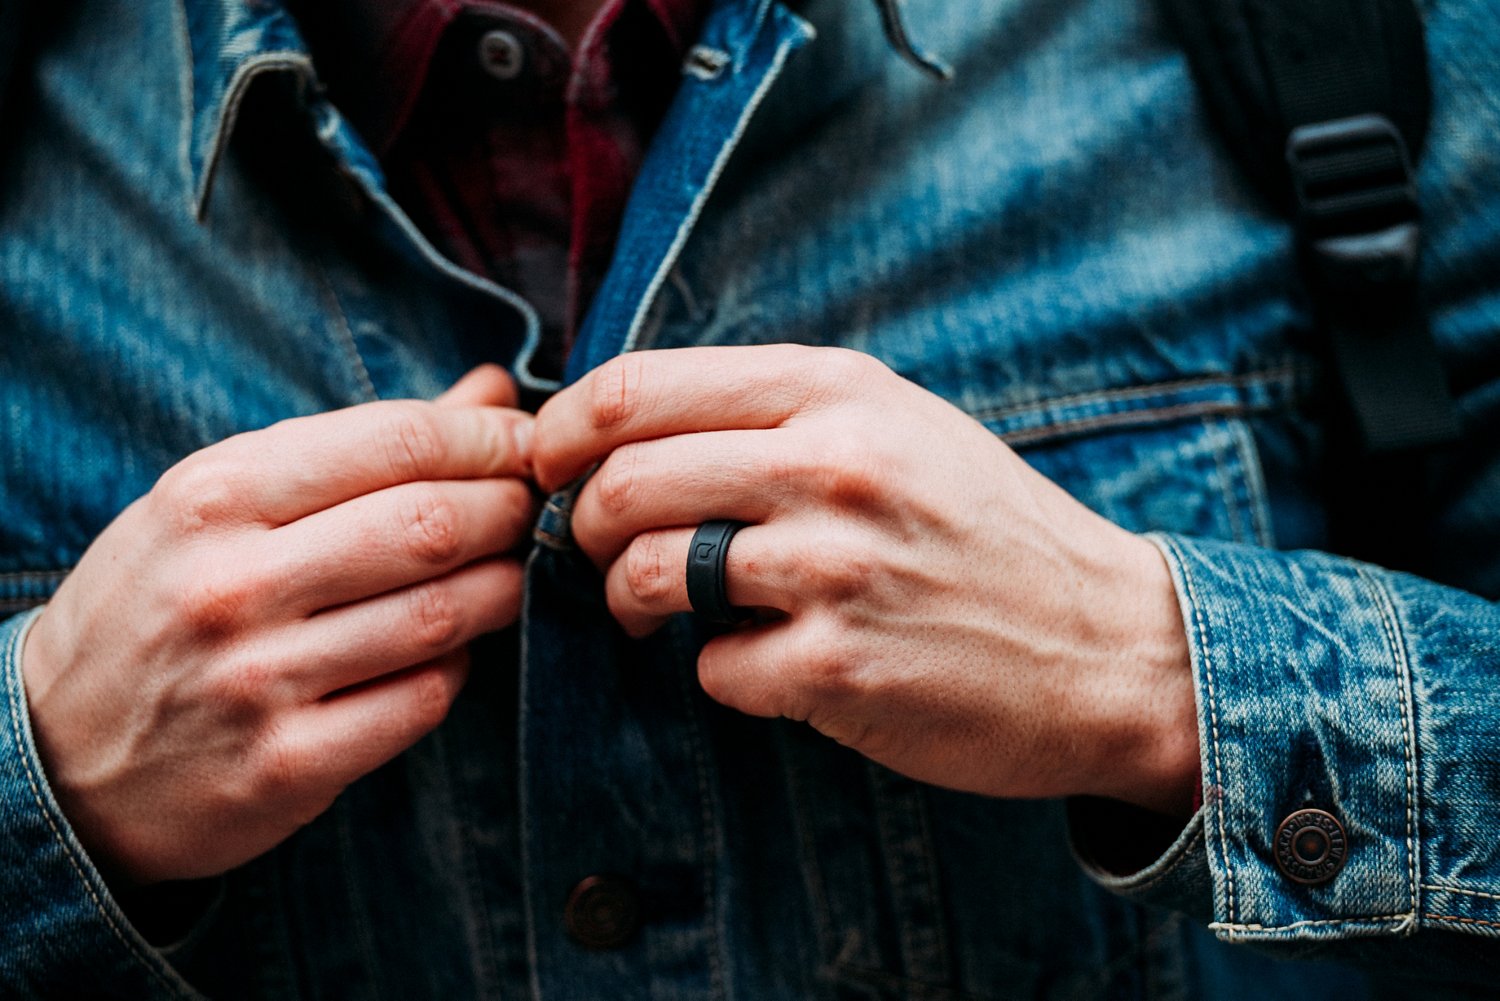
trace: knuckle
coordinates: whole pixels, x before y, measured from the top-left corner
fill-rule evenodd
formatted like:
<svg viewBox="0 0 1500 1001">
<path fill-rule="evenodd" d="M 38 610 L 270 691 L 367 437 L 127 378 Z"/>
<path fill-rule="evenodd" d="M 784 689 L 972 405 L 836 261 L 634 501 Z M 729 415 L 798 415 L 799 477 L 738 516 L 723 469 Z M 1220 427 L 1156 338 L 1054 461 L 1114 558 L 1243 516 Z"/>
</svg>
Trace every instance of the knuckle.
<svg viewBox="0 0 1500 1001">
<path fill-rule="evenodd" d="M 862 549 L 848 545 L 833 545 L 815 568 L 809 566 L 805 572 L 810 575 L 816 574 L 816 581 L 807 582 L 833 607 L 843 607 L 856 598 L 869 593 L 877 578 L 879 567 L 877 561 Z M 810 555 L 804 559 L 809 565 L 812 561 Z"/>
<path fill-rule="evenodd" d="M 442 459 L 443 445 L 432 415 L 426 407 L 413 404 L 397 404 L 389 407 L 381 437 L 387 450 L 387 459 L 392 475 L 401 482 L 424 478 Z"/>
<path fill-rule="evenodd" d="M 246 621 L 248 610 L 254 603 L 253 589 L 243 578 L 226 576 L 213 572 L 200 572 L 180 589 L 177 601 L 177 618 L 190 634 L 206 638 L 219 638 L 233 633 Z"/>
<path fill-rule="evenodd" d="M 456 693 L 455 687 L 446 673 L 438 670 L 426 670 L 412 677 L 412 723 L 420 732 L 425 733 L 437 727 L 446 719 Z"/>
<path fill-rule="evenodd" d="M 595 491 L 598 502 L 606 513 L 619 517 L 629 510 L 635 498 L 640 458 L 640 447 L 630 443 L 616 449 L 595 474 L 596 484 Z"/>
<path fill-rule="evenodd" d="M 815 555 L 808 546 L 799 546 L 783 554 L 784 564 L 783 571 L 792 592 L 805 598 L 819 595 L 825 568 L 821 550 Z"/>
<path fill-rule="evenodd" d="M 310 774 L 316 766 L 316 761 L 285 737 L 278 729 L 271 727 L 261 736 L 252 755 L 247 793 L 254 800 L 260 802 L 274 802 L 288 806 L 298 801 Z"/>
<path fill-rule="evenodd" d="M 772 452 L 764 457 L 759 474 L 767 485 L 771 487 L 778 493 L 797 493 L 801 491 L 803 484 L 809 473 L 816 469 L 816 463 L 808 458 L 808 454 L 804 449 L 794 447 Z"/>
<path fill-rule="evenodd" d="M 213 676 L 213 696 L 226 720 L 237 727 L 251 729 L 260 725 L 276 703 L 282 683 L 282 677 L 269 662 L 257 658 L 234 658 L 219 666 Z"/>
<path fill-rule="evenodd" d="M 846 403 L 854 399 L 868 396 L 871 391 L 870 383 L 891 375 L 891 370 L 880 361 L 872 356 L 853 349 L 838 347 L 820 347 L 808 349 L 818 352 L 816 359 L 809 360 L 805 370 L 815 373 L 808 381 L 804 406 L 818 408 Z"/>
<path fill-rule="evenodd" d="M 823 370 L 828 373 L 832 381 L 843 381 L 849 377 L 860 375 L 867 371 L 867 365 L 872 356 L 846 347 L 831 346 L 825 356 L 823 362 Z"/>
<path fill-rule="evenodd" d="M 458 512 L 452 501 L 434 487 L 425 487 L 415 491 L 403 516 L 402 525 L 403 538 L 410 556 L 419 563 L 440 566 L 448 565 L 459 557 L 462 545 Z"/>
<path fill-rule="evenodd" d="M 191 456 L 164 472 L 150 493 L 153 506 L 164 515 L 177 530 L 184 533 L 197 533 L 241 520 L 246 514 L 245 496 L 238 472 L 227 464 L 205 456 Z"/>
<path fill-rule="evenodd" d="M 598 369 L 591 385 L 588 410 L 591 424 L 598 430 L 608 430 L 628 423 L 636 413 L 638 395 L 644 376 L 645 356 L 637 353 L 628 353 L 613 358 Z"/>
<path fill-rule="evenodd" d="M 445 652 L 456 646 L 462 637 L 462 623 L 450 591 L 440 583 L 428 582 L 411 587 L 409 591 L 409 618 L 413 639 L 424 651 Z"/>
<path fill-rule="evenodd" d="M 819 703 L 848 699 L 857 695 L 857 664 L 840 643 L 826 642 L 817 646 L 809 653 L 803 665 L 804 687 L 815 694 Z"/>
<path fill-rule="evenodd" d="M 889 366 L 880 359 L 870 354 L 850 348 L 839 347 L 833 349 L 840 357 L 840 364 L 844 365 L 849 373 L 867 378 L 881 376 L 891 372 Z"/>
<path fill-rule="evenodd" d="M 849 509 L 863 509 L 873 507 L 889 488 L 891 471 L 885 468 L 877 455 L 860 441 L 845 440 L 825 451 L 814 477 L 819 493 L 831 506 Z"/>
<path fill-rule="evenodd" d="M 625 580 L 629 592 L 641 602 L 649 606 L 656 605 L 670 596 L 674 587 L 664 565 L 662 539 L 654 533 L 648 533 L 636 538 L 627 549 L 625 557 Z"/>
<path fill-rule="evenodd" d="M 784 572 L 791 588 L 798 594 L 834 609 L 841 609 L 852 599 L 867 593 L 876 582 L 881 571 L 881 561 L 856 538 L 841 537 L 839 532 L 831 532 L 788 548 L 784 556 Z"/>
<path fill-rule="evenodd" d="M 800 648 L 803 652 L 794 670 L 798 676 L 798 683 L 794 687 L 805 695 L 809 706 L 832 708 L 858 695 L 860 685 L 859 656 L 842 623 L 833 617 L 821 616 L 810 620 Z"/>
<path fill-rule="evenodd" d="M 885 365 L 871 355 L 853 349 L 841 347 L 830 347 L 819 363 L 821 369 L 830 384 L 845 389 L 862 383 L 886 369 Z"/>
</svg>

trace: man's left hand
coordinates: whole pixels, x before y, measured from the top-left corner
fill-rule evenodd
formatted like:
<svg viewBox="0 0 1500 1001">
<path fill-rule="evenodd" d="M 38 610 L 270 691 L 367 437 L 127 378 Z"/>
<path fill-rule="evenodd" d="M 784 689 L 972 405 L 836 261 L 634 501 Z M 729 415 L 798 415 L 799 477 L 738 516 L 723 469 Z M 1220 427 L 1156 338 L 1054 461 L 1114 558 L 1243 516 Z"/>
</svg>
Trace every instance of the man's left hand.
<svg viewBox="0 0 1500 1001">
<path fill-rule="evenodd" d="M 627 633 L 643 637 L 689 606 L 685 581 L 688 546 L 697 524 L 717 518 L 746 522 L 727 553 L 727 589 L 731 603 L 761 610 L 754 622 L 711 640 L 699 657 L 699 679 L 710 697 L 748 714 L 794 718 L 910 777 L 953 788 L 1007 797 L 1099 794 L 1169 813 L 1187 813 L 1197 778 L 1197 732 L 1186 640 L 1166 563 L 1154 545 L 1093 513 L 1035 471 L 980 423 L 866 355 L 842 349 L 779 345 L 636 352 L 611 360 L 547 403 L 537 418 L 535 468 L 542 487 L 554 490 L 600 464 L 577 498 L 571 527 L 579 547 L 605 572 L 608 605 Z"/>
</svg>

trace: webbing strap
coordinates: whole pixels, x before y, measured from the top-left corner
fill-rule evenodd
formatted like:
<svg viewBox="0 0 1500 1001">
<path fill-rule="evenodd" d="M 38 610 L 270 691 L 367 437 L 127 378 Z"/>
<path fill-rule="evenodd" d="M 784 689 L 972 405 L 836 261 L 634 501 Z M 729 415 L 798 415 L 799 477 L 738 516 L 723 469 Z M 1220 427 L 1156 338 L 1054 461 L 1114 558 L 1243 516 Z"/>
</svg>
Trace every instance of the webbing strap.
<svg viewBox="0 0 1500 1001">
<path fill-rule="evenodd" d="M 1413 164 L 1426 136 L 1430 101 L 1423 25 L 1414 0 L 1158 0 L 1180 36 L 1212 119 L 1242 166 L 1269 200 L 1295 221 L 1301 273 L 1326 343 L 1341 401 L 1327 440 L 1331 531 L 1337 549 L 1396 565 L 1410 561 L 1411 551 L 1396 554 L 1396 538 L 1410 540 L 1421 524 L 1421 492 L 1433 450 L 1457 437 L 1459 425 L 1418 288 L 1421 224 Z"/>
<path fill-rule="evenodd" d="M 1419 155 L 1427 129 L 1430 102 L 1423 24 L 1412 0 L 1158 0 L 1163 12 L 1184 46 L 1210 115 L 1238 159 L 1268 196 L 1289 212 L 1294 206 L 1290 172 L 1284 156 L 1287 141 L 1294 128 L 1367 114 L 1382 115 L 1395 125 L 1414 160 Z"/>
</svg>

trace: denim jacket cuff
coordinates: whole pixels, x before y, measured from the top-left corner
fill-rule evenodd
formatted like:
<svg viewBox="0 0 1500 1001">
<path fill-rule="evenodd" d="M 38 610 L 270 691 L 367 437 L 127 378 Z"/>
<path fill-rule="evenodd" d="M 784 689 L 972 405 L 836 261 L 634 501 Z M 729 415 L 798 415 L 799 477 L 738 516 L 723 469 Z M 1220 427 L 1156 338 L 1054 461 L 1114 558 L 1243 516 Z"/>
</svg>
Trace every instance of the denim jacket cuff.
<svg viewBox="0 0 1500 1001">
<path fill-rule="evenodd" d="M 1069 830 L 1070 848 L 1075 860 L 1089 877 L 1104 888 L 1135 902 L 1185 913 L 1205 922 L 1212 918 L 1212 888 L 1205 847 L 1205 808 L 1200 808 L 1156 859 L 1132 872 L 1124 873 L 1104 861 L 1104 838 L 1117 838 L 1121 826 L 1143 821 L 1159 831 L 1161 820 L 1127 804 L 1109 804 L 1107 813 L 1090 816 L 1089 812 L 1075 809 L 1076 801 L 1069 804 Z"/>
<path fill-rule="evenodd" d="M 198 996 L 130 924 L 76 838 L 49 787 L 34 744 L 20 666 L 21 652 L 26 636 L 40 609 L 0 622 L 0 678 L 5 702 L 0 744 L 0 898 L 4 941 L 21 946 L 0 951 L 0 995 L 48 997 L 78 996 L 136 998 L 194 998 Z"/>
<path fill-rule="evenodd" d="M 1312 552 L 1288 552 L 1160 534 L 1153 537 L 1171 567 L 1189 640 L 1197 701 L 1204 794 L 1201 858 L 1212 884 L 1215 933 L 1227 940 L 1313 940 L 1414 932 L 1421 923 L 1422 885 L 1418 719 L 1412 672 L 1420 637 L 1409 635 L 1390 588 L 1397 575 L 1347 559 Z M 1284 869 L 1288 845 L 1276 843 L 1283 821 L 1304 808 L 1325 811 L 1343 828 L 1343 865 L 1323 868 L 1308 882 L 1293 880 Z M 1420 582 L 1445 596 L 1457 592 Z"/>
</svg>

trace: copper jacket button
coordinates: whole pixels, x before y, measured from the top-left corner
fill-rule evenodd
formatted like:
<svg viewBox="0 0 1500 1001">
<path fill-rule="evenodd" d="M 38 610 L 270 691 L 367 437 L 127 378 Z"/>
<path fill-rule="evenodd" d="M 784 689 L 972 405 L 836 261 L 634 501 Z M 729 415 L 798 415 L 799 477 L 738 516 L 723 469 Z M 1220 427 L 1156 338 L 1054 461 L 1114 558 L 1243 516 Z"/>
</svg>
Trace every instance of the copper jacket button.
<svg viewBox="0 0 1500 1001">
<path fill-rule="evenodd" d="M 622 875 L 590 875 L 578 883 L 571 892 L 565 907 L 564 920 L 567 932 L 575 941 L 587 948 L 603 950 L 619 948 L 630 940 L 638 929 L 640 917 L 639 895 L 634 884 Z"/>
<path fill-rule="evenodd" d="M 1317 809 L 1303 809 L 1293 813 L 1283 820 L 1277 830 L 1274 843 L 1277 864 L 1283 874 L 1296 882 L 1307 884 L 1320 884 L 1331 880 L 1342 868 L 1346 859 L 1347 843 L 1345 831 L 1340 821 L 1328 812 Z"/>
</svg>

